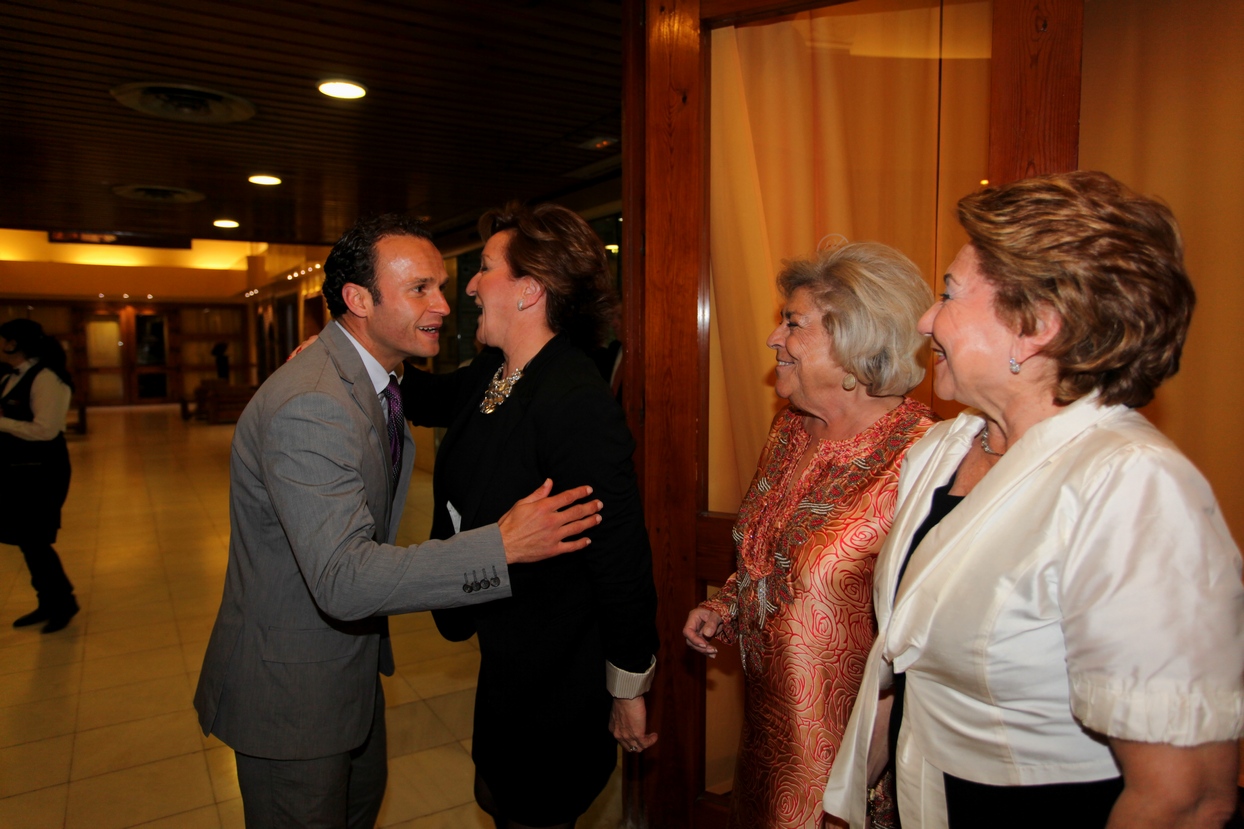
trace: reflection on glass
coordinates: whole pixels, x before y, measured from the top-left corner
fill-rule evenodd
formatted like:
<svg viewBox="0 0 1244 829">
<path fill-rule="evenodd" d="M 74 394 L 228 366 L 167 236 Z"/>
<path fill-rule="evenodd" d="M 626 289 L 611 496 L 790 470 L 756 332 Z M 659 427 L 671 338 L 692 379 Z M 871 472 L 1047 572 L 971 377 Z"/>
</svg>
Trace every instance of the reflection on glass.
<svg viewBox="0 0 1244 829">
<path fill-rule="evenodd" d="M 87 345 L 87 363 L 89 368 L 113 368 L 122 366 L 122 353 L 120 343 L 120 323 L 115 317 L 88 321 L 86 325 Z"/>
<path fill-rule="evenodd" d="M 137 392 L 139 400 L 150 400 L 168 398 L 168 375 L 162 372 L 155 373 L 142 373 L 137 376 Z"/>
<path fill-rule="evenodd" d="M 137 347 L 136 356 L 137 364 L 141 366 L 160 366 L 165 365 L 165 322 L 163 316 L 139 314 L 136 318 L 136 333 Z"/>
<path fill-rule="evenodd" d="M 88 401 L 93 404 L 112 403 L 124 403 L 124 387 L 122 374 L 103 374 L 91 373 L 88 380 Z"/>
</svg>

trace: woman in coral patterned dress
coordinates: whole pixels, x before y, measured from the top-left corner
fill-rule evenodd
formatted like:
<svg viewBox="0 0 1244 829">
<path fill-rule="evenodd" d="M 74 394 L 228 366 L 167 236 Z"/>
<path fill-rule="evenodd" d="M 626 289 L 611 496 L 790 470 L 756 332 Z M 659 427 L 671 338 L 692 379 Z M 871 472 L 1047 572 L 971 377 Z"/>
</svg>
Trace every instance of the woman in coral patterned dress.
<svg viewBox="0 0 1244 829">
<path fill-rule="evenodd" d="M 821 796 L 862 678 L 863 666 L 876 633 L 871 601 L 873 564 L 893 518 L 900 462 L 909 446 L 933 424 L 930 409 L 903 396 L 924 377 L 918 356 L 924 342 L 915 325 L 932 295 L 915 266 L 900 252 L 879 244 L 856 242 L 787 265 L 777 280 L 785 301 L 781 322 L 767 342 L 777 355 L 776 393 L 791 403 L 777 415 L 734 530 L 738 568 L 718 594 L 690 612 L 684 634 L 690 647 L 710 657 L 717 653 L 710 639 L 739 643 L 745 673 L 745 716 L 732 797 L 731 827 L 799 829 L 822 826 Z"/>
</svg>

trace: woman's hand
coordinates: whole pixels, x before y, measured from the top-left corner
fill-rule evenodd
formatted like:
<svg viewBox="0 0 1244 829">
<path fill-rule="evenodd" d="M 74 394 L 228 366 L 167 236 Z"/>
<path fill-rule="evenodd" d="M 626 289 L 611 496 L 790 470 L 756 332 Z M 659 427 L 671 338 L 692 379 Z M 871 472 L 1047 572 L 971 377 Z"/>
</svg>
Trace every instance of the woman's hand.
<svg viewBox="0 0 1244 829">
<path fill-rule="evenodd" d="M 655 743 L 658 737 L 657 733 L 646 733 L 646 705 L 642 695 L 633 699 L 614 698 L 609 723 L 610 731 L 627 752 L 641 752 Z"/>
<path fill-rule="evenodd" d="M 302 342 L 290 353 L 286 359 L 286 361 L 292 360 L 294 358 L 318 339 L 318 334 L 314 334 Z"/>
<path fill-rule="evenodd" d="M 710 658 L 715 658 L 717 650 L 708 640 L 714 637 L 724 624 L 723 618 L 716 612 L 703 607 L 696 607 L 690 613 L 683 630 L 687 645 L 696 651 Z"/>
<path fill-rule="evenodd" d="M 1124 789 L 1115 804 L 1106 829 L 1219 829 L 1232 814 L 1236 806 L 1238 749 L 1236 741 L 1215 742 L 1191 747 L 1179 747 L 1167 744 L 1137 742 L 1110 738 L 1110 744 L 1123 773 Z"/>
</svg>

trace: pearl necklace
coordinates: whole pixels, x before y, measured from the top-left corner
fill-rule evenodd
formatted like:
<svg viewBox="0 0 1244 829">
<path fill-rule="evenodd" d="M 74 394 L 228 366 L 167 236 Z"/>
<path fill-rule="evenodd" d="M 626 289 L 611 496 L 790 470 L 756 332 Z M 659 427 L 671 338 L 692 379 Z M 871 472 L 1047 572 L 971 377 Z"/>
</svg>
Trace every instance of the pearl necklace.
<svg viewBox="0 0 1244 829">
<path fill-rule="evenodd" d="M 508 398 L 518 380 L 522 377 L 523 369 L 519 368 L 506 378 L 503 374 L 504 364 L 499 366 L 484 394 L 484 396 L 479 405 L 480 413 L 491 414 Z"/>
</svg>

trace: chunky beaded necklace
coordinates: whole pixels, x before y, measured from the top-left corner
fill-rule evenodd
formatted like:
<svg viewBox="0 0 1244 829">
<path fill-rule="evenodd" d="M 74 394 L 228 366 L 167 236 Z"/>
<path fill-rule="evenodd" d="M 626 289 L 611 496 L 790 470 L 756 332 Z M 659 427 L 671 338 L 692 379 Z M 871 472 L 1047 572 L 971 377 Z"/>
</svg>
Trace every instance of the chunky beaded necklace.
<svg viewBox="0 0 1244 829">
<path fill-rule="evenodd" d="M 508 398 L 518 380 L 522 377 L 523 369 L 519 368 L 507 377 L 503 375 L 505 365 L 500 365 L 497 370 L 484 394 L 479 406 L 481 413 L 491 414 Z"/>
</svg>

